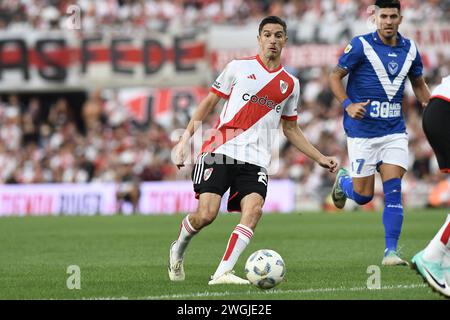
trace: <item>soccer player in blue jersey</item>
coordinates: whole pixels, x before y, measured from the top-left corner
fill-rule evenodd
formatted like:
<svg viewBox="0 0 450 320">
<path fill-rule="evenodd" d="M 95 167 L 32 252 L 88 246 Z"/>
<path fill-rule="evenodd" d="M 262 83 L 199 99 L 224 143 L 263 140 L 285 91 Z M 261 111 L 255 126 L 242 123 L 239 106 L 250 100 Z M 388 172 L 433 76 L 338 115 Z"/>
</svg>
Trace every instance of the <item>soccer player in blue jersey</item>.
<svg viewBox="0 0 450 320">
<path fill-rule="evenodd" d="M 348 197 L 362 206 L 373 199 L 376 170 L 381 174 L 385 203 L 383 214 L 383 221 L 385 232 L 385 250 L 382 265 L 409 265 L 406 261 L 400 258 L 397 251 L 397 243 L 402 229 L 403 215 L 401 180 L 408 168 L 408 139 L 402 112 L 403 93 L 406 79 L 410 79 L 416 97 L 424 106 L 430 100 L 430 91 L 422 75 L 423 67 L 420 55 L 414 41 L 404 37 L 397 31 L 402 21 L 400 1 L 396 0 L 377 0 L 375 4 L 376 8 L 375 17 L 377 28 L 375 32 L 355 37 L 346 48 L 337 65 L 330 76 L 330 82 L 334 95 L 341 103 L 344 109 L 344 127 L 346 135 L 350 165 L 350 173 L 342 167 L 338 172 L 332 192 L 332 198 L 336 207 L 342 209 Z M 345 89 L 341 79 L 348 75 L 347 89 Z"/>
</svg>

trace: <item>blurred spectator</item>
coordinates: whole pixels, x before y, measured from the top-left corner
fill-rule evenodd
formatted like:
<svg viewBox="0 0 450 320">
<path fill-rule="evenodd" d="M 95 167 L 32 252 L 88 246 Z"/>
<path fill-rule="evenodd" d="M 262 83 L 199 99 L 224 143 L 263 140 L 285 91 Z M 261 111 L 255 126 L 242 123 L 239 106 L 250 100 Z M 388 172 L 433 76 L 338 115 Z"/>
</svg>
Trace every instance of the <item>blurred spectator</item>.
<svg viewBox="0 0 450 320">
<path fill-rule="evenodd" d="M 450 178 L 444 177 L 437 184 L 433 186 L 429 194 L 428 201 L 429 206 L 434 207 L 439 207 L 446 208 L 450 207 Z"/>
<path fill-rule="evenodd" d="M 89 98 L 83 106 L 82 109 L 82 116 L 86 130 L 90 130 L 97 127 L 101 124 L 103 113 L 103 102 L 101 96 L 101 90 L 98 89 L 93 91 Z"/>
<path fill-rule="evenodd" d="M 99 0 L 95 1 L 85 0 L 66 0 L 62 1 L 44 0 L 9 0 L 0 2 L 0 29 L 23 31 L 27 30 L 50 30 L 64 27 L 68 15 L 67 10 L 68 6 L 72 4 L 78 5 L 83 13 L 82 26 L 83 30 L 87 32 L 106 30 L 111 30 L 119 26 L 123 30 L 130 30 L 136 28 L 161 31 L 176 30 L 186 30 L 196 27 L 205 28 L 212 24 L 231 23 L 236 25 L 259 20 L 265 15 L 278 15 L 286 17 L 288 21 L 292 19 L 330 24 L 338 20 L 345 20 L 366 19 L 370 14 L 368 8 L 375 2 L 371 0 L 323 0 L 319 1 L 305 0 L 279 0 L 275 1 L 259 0 L 177 0 L 173 1 L 165 0 Z M 434 0 L 402 0 L 404 20 L 416 23 L 420 23 L 427 19 L 447 21 L 450 17 L 450 5 L 448 1 Z"/>
<path fill-rule="evenodd" d="M 32 143 L 38 144 L 39 140 L 39 134 L 40 114 L 41 110 L 40 109 L 40 101 L 35 98 L 30 100 L 29 104 L 22 116 L 22 121 L 21 125 L 22 129 L 22 145 L 26 146 L 27 144 Z"/>
<path fill-rule="evenodd" d="M 132 209 L 132 213 L 138 213 L 138 208 L 140 197 L 140 181 L 139 177 L 133 169 L 136 162 L 133 154 L 129 151 L 125 151 L 120 155 L 116 169 L 117 171 L 117 181 L 118 185 L 116 194 L 117 204 L 117 212 L 121 214 L 123 211 L 123 206 L 125 202 L 131 203 Z"/>
<path fill-rule="evenodd" d="M 51 107 L 48 115 L 47 122 L 52 128 L 59 128 L 65 126 L 65 125 L 74 121 L 73 117 L 72 112 L 69 108 L 67 100 L 64 98 L 59 98 Z"/>
</svg>

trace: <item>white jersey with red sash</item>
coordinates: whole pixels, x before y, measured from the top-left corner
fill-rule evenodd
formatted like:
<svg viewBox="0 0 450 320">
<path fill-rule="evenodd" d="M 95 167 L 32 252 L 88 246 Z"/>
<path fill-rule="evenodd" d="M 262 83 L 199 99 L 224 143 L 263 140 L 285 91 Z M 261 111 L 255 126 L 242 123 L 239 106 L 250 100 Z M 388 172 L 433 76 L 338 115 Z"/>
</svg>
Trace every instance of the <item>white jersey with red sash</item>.
<svg viewBox="0 0 450 320">
<path fill-rule="evenodd" d="M 234 159 L 268 168 L 271 157 L 273 139 L 278 130 L 281 119 L 296 121 L 300 89 L 299 80 L 290 74 L 281 66 L 275 70 L 269 71 L 258 56 L 249 58 L 231 61 L 219 76 L 211 87 L 211 91 L 226 100 L 218 122 L 215 128 L 215 134 L 203 144 L 201 152 L 212 152 L 226 155 Z"/>
<path fill-rule="evenodd" d="M 442 83 L 437 86 L 432 92 L 431 98 L 439 98 L 446 101 L 450 102 L 450 76 L 448 76 L 442 79 Z"/>
</svg>

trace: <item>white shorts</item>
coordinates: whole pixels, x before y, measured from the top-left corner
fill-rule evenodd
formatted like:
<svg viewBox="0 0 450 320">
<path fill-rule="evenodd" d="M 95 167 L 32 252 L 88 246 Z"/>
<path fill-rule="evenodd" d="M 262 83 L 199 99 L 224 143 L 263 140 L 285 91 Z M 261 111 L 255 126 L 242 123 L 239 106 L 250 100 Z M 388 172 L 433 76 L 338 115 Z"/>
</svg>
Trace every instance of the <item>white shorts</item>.
<svg viewBox="0 0 450 320">
<path fill-rule="evenodd" d="M 375 174 L 378 167 L 383 163 L 393 164 L 408 170 L 408 139 L 407 134 L 402 133 L 400 134 L 395 134 L 374 138 L 347 138 L 347 142 L 350 165 L 350 173 L 351 177 L 367 177 Z"/>
</svg>

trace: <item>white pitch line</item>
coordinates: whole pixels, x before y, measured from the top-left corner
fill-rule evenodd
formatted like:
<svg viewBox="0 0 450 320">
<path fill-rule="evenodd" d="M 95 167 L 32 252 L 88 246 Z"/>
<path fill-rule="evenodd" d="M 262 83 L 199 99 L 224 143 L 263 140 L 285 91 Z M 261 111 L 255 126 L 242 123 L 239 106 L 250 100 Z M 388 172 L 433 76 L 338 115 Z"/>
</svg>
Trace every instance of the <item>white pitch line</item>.
<svg viewBox="0 0 450 320">
<path fill-rule="evenodd" d="M 333 288 L 314 288 L 294 290 L 283 290 L 281 289 L 253 291 L 250 290 L 241 292 L 230 292 L 226 291 L 222 292 L 208 292 L 208 291 L 192 293 L 165 295 L 130 298 L 134 300 L 165 300 L 193 298 L 222 297 L 236 295 L 269 295 L 293 293 L 301 294 L 310 293 L 340 292 L 364 291 L 368 291 L 395 290 L 425 288 L 429 286 L 422 284 L 411 284 L 409 285 L 399 285 L 383 286 L 379 289 L 369 289 L 366 287 L 359 287 L 347 288 L 343 287 Z M 128 300 L 128 297 L 123 296 L 121 297 L 93 297 L 81 298 L 84 300 Z"/>
<path fill-rule="evenodd" d="M 412 284 L 408 285 L 383 286 L 379 289 L 369 289 L 366 287 L 359 287 L 347 288 L 343 287 L 333 288 L 314 288 L 294 290 L 282 290 L 250 291 L 250 290 L 242 292 L 209 292 L 207 291 L 203 292 L 180 294 L 153 296 L 141 297 L 135 299 L 159 300 L 170 299 L 168 300 L 175 299 L 197 298 L 212 297 L 222 297 L 234 295 L 269 295 L 280 294 L 295 293 L 299 294 L 312 293 L 337 292 L 366 291 L 373 291 L 388 290 L 424 288 L 428 286 L 424 284 Z"/>
</svg>

